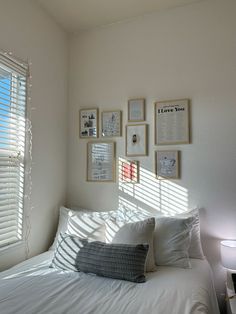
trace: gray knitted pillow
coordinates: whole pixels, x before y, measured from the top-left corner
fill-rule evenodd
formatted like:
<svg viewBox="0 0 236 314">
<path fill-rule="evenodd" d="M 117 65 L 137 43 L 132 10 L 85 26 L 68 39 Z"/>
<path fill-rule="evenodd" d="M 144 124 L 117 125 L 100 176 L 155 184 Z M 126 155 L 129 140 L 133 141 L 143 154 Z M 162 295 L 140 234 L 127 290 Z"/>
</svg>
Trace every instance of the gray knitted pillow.
<svg viewBox="0 0 236 314">
<path fill-rule="evenodd" d="M 99 276 L 108 277 L 116 279 L 120 279 L 140 283 L 145 281 L 144 269 L 145 265 L 146 258 L 149 246 L 146 244 L 139 244 L 135 245 L 125 244 L 108 244 L 98 241 L 85 243 L 78 253 L 76 262 L 78 270 L 87 273 L 93 273 Z"/>
</svg>

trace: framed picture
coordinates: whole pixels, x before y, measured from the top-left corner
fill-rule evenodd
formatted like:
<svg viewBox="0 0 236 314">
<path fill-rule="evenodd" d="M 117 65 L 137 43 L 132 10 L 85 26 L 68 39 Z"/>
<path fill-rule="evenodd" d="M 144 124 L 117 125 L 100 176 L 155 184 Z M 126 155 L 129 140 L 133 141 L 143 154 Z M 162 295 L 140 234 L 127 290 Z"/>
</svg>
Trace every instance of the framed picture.
<svg viewBox="0 0 236 314">
<path fill-rule="evenodd" d="M 128 102 L 128 122 L 134 122 L 145 121 L 145 99 L 143 98 L 140 98 L 136 99 L 130 99 Z"/>
<path fill-rule="evenodd" d="M 179 151 L 174 150 L 172 151 L 156 151 L 155 157 L 156 175 L 158 179 L 175 179 L 179 178 Z"/>
<path fill-rule="evenodd" d="M 139 161 L 135 161 L 125 160 L 126 161 L 121 161 L 120 170 L 120 179 L 122 182 L 133 183 L 138 183 L 139 181 Z"/>
<path fill-rule="evenodd" d="M 127 125 L 126 128 L 126 156 L 146 156 L 147 154 L 147 124 L 136 124 L 134 125 Z"/>
<path fill-rule="evenodd" d="M 120 111 L 103 111 L 102 114 L 102 137 L 114 137 L 121 136 L 122 122 L 122 112 Z"/>
<path fill-rule="evenodd" d="M 91 137 L 97 138 L 98 136 L 98 110 L 97 108 L 95 109 L 81 109 L 80 112 L 80 138 L 93 138 Z"/>
<path fill-rule="evenodd" d="M 190 140 L 189 131 L 189 99 L 182 99 L 180 100 L 175 100 L 156 102 L 155 105 L 155 144 L 158 145 L 183 144 L 187 144 Z"/>
<path fill-rule="evenodd" d="M 88 142 L 87 145 L 87 181 L 98 182 L 110 182 L 115 181 L 115 142 Z"/>
</svg>

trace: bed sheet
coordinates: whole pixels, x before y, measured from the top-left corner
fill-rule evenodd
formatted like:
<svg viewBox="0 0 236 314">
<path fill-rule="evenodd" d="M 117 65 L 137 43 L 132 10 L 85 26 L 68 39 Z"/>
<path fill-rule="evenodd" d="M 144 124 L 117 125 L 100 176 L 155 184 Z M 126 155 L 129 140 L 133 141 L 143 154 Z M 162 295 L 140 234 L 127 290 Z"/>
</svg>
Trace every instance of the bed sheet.
<svg viewBox="0 0 236 314">
<path fill-rule="evenodd" d="M 192 269 L 184 269 L 172 267 L 158 267 L 157 271 L 146 274 L 147 282 L 139 284 L 125 281 L 99 277 L 94 275 L 56 270 L 49 267 L 53 254 L 53 251 L 48 251 L 22 263 L 6 271 L 0 273 L 0 313 L 3 314 L 80 314 L 127 314 L 215 314 L 219 314 L 218 306 L 212 280 L 211 268 L 206 260 L 191 259 Z"/>
</svg>

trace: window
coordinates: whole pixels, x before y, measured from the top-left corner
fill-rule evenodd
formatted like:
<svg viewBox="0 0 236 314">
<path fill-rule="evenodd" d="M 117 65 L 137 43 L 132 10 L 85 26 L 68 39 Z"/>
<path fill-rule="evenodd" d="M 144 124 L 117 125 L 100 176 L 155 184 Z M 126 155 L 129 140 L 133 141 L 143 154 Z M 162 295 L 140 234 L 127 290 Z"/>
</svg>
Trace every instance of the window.
<svg viewBox="0 0 236 314">
<path fill-rule="evenodd" d="M 10 56 L 0 52 L 0 248 L 4 247 L 22 240 L 23 234 L 23 211 L 24 195 L 25 151 L 26 117 L 26 97 L 28 69 L 27 65 L 19 62 Z"/>
</svg>

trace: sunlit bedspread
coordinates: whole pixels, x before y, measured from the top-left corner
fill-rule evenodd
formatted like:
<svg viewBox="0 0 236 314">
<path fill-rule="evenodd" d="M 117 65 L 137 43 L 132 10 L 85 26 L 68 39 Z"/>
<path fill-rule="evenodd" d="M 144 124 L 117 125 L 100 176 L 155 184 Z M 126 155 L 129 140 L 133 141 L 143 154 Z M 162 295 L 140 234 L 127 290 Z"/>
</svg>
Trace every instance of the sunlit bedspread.
<svg viewBox="0 0 236 314">
<path fill-rule="evenodd" d="M 171 267 L 158 267 L 156 272 L 148 273 L 146 283 L 139 284 L 118 280 L 109 279 L 81 273 L 59 271 L 48 267 L 53 253 L 49 251 L 33 258 L 14 267 L 7 271 L 0 273 L 0 313 L 3 314 L 63 314 L 90 314 L 94 313 L 99 314 L 119 314 L 123 313 L 132 314 L 196 314 L 201 313 L 218 314 L 219 312 L 214 289 L 213 286 L 210 266 L 206 260 L 191 260 L 192 265 L 192 269 L 183 269 Z"/>
</svg>

